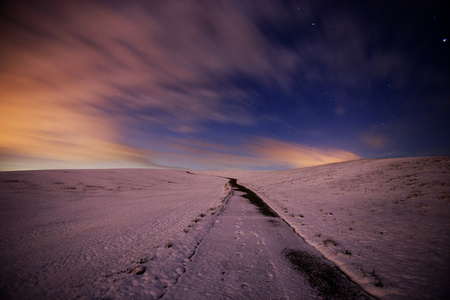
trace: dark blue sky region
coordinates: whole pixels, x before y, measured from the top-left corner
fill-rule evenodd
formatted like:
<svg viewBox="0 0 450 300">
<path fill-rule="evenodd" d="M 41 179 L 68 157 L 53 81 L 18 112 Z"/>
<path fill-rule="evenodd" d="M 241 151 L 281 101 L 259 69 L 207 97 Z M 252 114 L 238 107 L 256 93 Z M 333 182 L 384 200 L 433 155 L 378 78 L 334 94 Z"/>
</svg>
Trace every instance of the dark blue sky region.
<svg viewBox="0 0 450 300">
<path fill-rule="evenodd" d="M 361 158 L 443 155 L 450 155 L 449 122 L 450 87 L 449 14 L 441 1 L 323 1 L 13 1 L 2 5 L 0 17 L 0 115 L 0 170 L 63 168 L 140 167 L 174 167 L 200 169 L 250 169 L 259 170 L 293 168 Z"/>
</svg>

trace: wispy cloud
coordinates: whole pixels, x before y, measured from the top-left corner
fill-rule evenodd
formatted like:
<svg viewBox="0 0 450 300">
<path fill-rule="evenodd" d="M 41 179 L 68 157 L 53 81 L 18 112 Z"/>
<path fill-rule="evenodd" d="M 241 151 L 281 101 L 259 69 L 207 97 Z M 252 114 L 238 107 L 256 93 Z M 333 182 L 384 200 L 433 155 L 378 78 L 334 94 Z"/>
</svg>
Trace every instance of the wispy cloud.
<svg viewBox="0 0 450 300">
<path fill-rule="evenodd" d="M 389 140 L 386 136 L 376 132 L 377 131 L 369 130 L 371 131 L 366 132 L 361 135 L 361 139 L 364 144 L 372 149 L 377 150 L 381 150 L 387 146 L 389 142 Z"/>
<path fill-rule="evenodd" d="M 164 127 L 173 131 L 189 133 L 198 130 L 199 122 L 209 121 L 242 124 L 253 124 L 258 121 L 250 113 L 243 99 L 247 92 L 230 84 L 229 77 L 234 73 L 255 77 L 268 82 L 284 81 L 283 70 L 279 70 L 277 59 L 273 60 L 273 49 L 244 10 L 234 9 L 225 2 L 210 3 L 190 2 L 154 2 L 141 6 L 139 2 L 114 3 L 83 1 L 77 3 L 59 2 L 47 7 L 37 2 L 18 2 L 9 13 L 10 17 L 1 20 L 3 40 L 1 54 L 3 67 L 0 72 L 1 90 L 0 117 L 1 148 L 3 152 L 71 160 L 121 159 L 132 160 L 144 157 L 146 152 L 123 145 L 119 142 L 130 128 Z"/>
<path fill-rule="evenodd" d="M 281 94 L 295 90 L 295 106 L 286 108 L 306 112 L 312 116 L 318 113 L 308 96 L 324 85 L 334 90 L 333 110 L 336 117 L 345 118 L 368 101 L 359 95 L 388 78 L 401 89 L 409 82 L 409 63 L 401 52 L 377 46 L 378 37 L 369 33 L 356 14 L 349 10 L 321 17 L 310 2 L 234 1 L 57 1 L 49 5 L 39 1 L 16 1 L 4 10 L 0 23 L 0 100 L 0 152 L 75 161 L 114 160 L 159 164 L 156 157 L 171 157 L 170 163 L 194 158 L 184 142 L 173 143 L 174 153 L 159 152 L 151 147 L 141 147 L 143 140 L 153 140 L 164 131 L 187 140 L 209 124 L 222 124 L 245 127 L 253 127 L 281 119 L 268 111 L 261 115 L 248 99 L 261 99 L 261 90 L 275 90 Z M 258 138 L 261 134 L 249 137 L 255 146 L 244 146 L 256 153 L 225 152 L 206 147 L 213 167 L 228 166 L 280 165 L 294 167 L 358 157 L 345 151 L 319 149 Z M 359 140 L 371 146 L 382 145 L 380 141 L 368 136 Z M 304 128 L 310 132 L 323 132 L 321 128 Z M 140 135 L 141 141 L 130 141 L 133 135 Z"/>
<path fill-rule="evenodd" d="M 23 92 L 20 98 L 12 97 L 0 102 L 0 126 L 1 130 L 0 139 L 0 151 L 4 154 L 14 155 L 33 156 L 39 158 L 72 161 L 87 161 L 91 162 L 121 160 L 132 161 L 146 164 L 151 156 L 149 151 L 134 148 L 120 143 L 119 129 L 117 124 L 112 123 L 110 118 L 102 118 L 102 113 L 91 107 L 81 105 L 57 103 L 51 95 L 42 93 L 28 97 Z"/>
<path fill-rule="evenodd" d="M 265 158 L 270 161 L 291 168 L 297 168 L 324 164 L 359 159 L 362 158 L 350 152 L 337 149 L 325 149 L 306 146 L 294 143 L 290 143 L 272 139 L 264 138 L 259 138 L 252 143 L 250 147 L 260 156 Z"/>
<path fill-rule="evenodd" d="M 294 143 L 281 141 L 268 138 L 254 137 L 239 145 L 231 146 L 210 143 L 194 140 L 176 140 L 171 146 L 173 150 L 172 154 L 162 153 L 156 154 L 162 157 L 168 162 L 170 162 L 187 167 L 196 167 L 202 169 L 239 169 L 256 170 L 273 169 L 296 168 L 318 165 L 337 162 L 360 159 L 360 157 L 350 152 L 344 151 L 337 149 L 326 149 L 311 147 Z"/>
</svg>

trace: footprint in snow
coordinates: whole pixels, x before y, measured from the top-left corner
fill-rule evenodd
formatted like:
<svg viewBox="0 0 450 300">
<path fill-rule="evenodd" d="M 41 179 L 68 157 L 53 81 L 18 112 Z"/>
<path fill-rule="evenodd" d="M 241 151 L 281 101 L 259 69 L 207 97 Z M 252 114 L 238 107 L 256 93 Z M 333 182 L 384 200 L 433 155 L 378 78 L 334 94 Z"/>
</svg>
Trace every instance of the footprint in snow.
<svg viewBox="0 0 450 300">
<path fill-rule="evenodd" d="M 145 272 L 146 268 L 145 266 L 139 266 L 134 269 L 134 273 L 137 275 L 141 275 Z"/>
<path fill-rule="evenodd" d="M 265 277 L 265 282 L 269 282 L 273 280 L 273 275 L 272 274 L 268 274 L 266 278 Z"/>
<path fill-rule="evenodd" d="M 242 288 L 247 291 L 250 292 L 252 292 L 251 287 L 250 289 L 249 284 L 245 283 L 243 283 L 241 284 L 241 288 Z"/>
</svg>

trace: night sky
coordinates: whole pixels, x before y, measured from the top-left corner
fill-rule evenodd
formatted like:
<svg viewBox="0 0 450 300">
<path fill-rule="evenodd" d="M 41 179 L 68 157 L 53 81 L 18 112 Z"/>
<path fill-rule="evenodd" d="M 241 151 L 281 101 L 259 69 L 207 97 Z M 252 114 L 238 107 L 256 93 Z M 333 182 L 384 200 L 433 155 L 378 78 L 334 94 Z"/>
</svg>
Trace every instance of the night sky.
<svg viewBox="0 0 450 300">
<path fill-rule="evenodd" d="M 15 1 L 0 4 L 0 170 L 74 168 L 149 167 L 164 168 L 269 170 L 294 168 L 362 158 L 450 155 L 450 69 L 449 12 L 444 1 L 244 1 Z"/>
</svg>

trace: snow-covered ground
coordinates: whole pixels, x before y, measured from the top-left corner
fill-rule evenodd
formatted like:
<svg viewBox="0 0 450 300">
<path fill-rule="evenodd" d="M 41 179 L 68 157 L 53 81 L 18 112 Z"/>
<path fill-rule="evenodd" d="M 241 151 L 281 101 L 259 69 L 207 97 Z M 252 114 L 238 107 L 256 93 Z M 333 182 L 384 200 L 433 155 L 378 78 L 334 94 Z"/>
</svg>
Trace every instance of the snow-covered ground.
<svg viewBox="0 0 450 300">
<path fill-rule="evenodd" d="M 175 284 L 202 240 L 219 217 L 231 195 L 227 180 L 216 175 L 237 178 L 239 183 L 253 190 L 296 230 L 309 243 L 334 262 L 372 294 L 385 299 L 410 298 L 449 298 L 450 273 L 450 157 L 432 157 L 354 161 L 293 170 L 254 172 L 193 172 L 199 175 L 173 170 L 91 170 L 0 172 L 0 298 L 150 298 L 158 298 Z"/>
<path fill-rule="evenodd" d="M 450 157 L 431 157 L 429 158 L 408 158 L 353 161 L 292 170 L 263 172 L 233 172 L 225 174 L 238 178 L 238 182 L 253 190 L 265 201 L 303 237 L 327 257 L 338 264 L 350 276 L 372 294 L 385 299 L 425 299 L 449 299 L 450 293 Z"/>
<path fill-rule="evenodd" d="M 196 245 L 211 226 L 212 221 L 230 192 L 226 179 L 192 175 L 182 171 L 154 170 L 72 170 L 60 171 L 0 172 L 0 299 L 71 299 L 79 297 L 96 298 L 157 298 L 163 294 L 166 286 L 172 285 L 183 270 L 183 262 L 192 255 Z"/>
<path fill-rule="evenodd" d="M 179 279 L 176 285 L 169 289 L 162 299 L 204 300 L 217 299 L 347 299 L 368 300 L 373 299 L 339 270 L 336 266 L 326 259 L 315 249 L 298 236 L 289 225 L 284 222 L 258 198 L 236 186 L 233 195 L 228 201 L 223 213 L 218 217 L 214 226 L 197 248 L 196 253 L 186 265 L 186 271 Z"/>
</svg>

